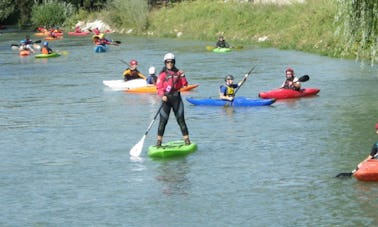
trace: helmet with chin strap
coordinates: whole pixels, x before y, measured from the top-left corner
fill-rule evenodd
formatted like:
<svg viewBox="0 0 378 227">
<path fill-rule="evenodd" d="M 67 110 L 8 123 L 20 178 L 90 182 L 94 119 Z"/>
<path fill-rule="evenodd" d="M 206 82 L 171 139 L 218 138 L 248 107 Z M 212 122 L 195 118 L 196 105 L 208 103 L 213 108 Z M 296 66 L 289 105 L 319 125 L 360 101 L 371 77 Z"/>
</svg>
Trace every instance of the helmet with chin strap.
<svg viewBox="0 0 378 227">
<path fill-rule="evenodd" d="M 291 68 L 287 68 L 285 71 L 285 73 L 290 72 L 291 72 L 293 76 L 294 74 L 294 70 Z"/>
<path fill-rule="evenodd" d="M 224 80 L 226 81 L 229 80 L 234 80 L 234 77 L 233 76 L 229 74 L 229 75 L 226 76 Z"/>
<path fill-rule="evenodd" d="M 137 61 L 133 59 L 133 60 L 130 61 L 130 65 L 133 66 L 138 65 L 138 62 Z"/>
<path fill-rule="evenodd" d="M 166 55 L 165 53 L 163 60 L 164 58 L 164 62 L 168 60 L 173 60 L 171 61 L 175 62 L 175 57 L 173 53 L 167 53 Z"/>
</svg>

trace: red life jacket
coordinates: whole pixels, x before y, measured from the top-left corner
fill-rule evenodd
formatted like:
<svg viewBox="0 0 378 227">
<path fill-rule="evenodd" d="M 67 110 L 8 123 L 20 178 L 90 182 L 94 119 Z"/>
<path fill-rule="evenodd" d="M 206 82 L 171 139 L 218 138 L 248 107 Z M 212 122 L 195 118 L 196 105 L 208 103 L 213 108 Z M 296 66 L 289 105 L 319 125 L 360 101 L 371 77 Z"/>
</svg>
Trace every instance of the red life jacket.
<svg viewBox="0 0 378 227">
<path fill-rule="evenodd" d="M 166 69 L 166 70 L 161 72 L 159 76 L 156 84 L 159 96 L 162 96 L 166 94 L 175 92 L 179 91 L 182 87 L 184 87 L 188 85 L 188 83 L 185 77 L 178 72 L 178 69 L 176 72 L 171 70 Z"/>
</svg>

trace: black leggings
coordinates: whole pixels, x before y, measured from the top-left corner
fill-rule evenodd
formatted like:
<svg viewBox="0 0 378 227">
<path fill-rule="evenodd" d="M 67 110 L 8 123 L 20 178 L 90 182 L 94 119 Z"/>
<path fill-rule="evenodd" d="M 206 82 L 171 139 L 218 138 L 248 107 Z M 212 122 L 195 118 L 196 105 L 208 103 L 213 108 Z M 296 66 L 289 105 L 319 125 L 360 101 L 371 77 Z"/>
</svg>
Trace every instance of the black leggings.
<svg viewBox="0 0 378 227">
<path fill-rule="evenodd" d="M 160 112 L 160 120 L 158 128 L 158 136 L 163 136 L 164 134 L 165 128 L 168 121 L 171 109 L 173 109 L 177 122 L 180 127 L 183 136 L 188 135 L 188 129 L 185 121 L 184 114 L 184 107 L 181 96 L 179 92 L 175 92 L 175 93 L 167 95 L 167 101 L 162 103 L 162 108 Z"/>
</svg>

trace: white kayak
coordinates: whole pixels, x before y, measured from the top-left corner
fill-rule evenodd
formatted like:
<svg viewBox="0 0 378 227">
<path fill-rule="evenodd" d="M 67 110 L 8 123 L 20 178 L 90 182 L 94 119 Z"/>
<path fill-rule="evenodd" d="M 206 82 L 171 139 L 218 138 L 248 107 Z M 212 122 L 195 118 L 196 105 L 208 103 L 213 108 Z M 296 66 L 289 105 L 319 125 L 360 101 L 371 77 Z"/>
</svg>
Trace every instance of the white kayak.
<svg viewBox="0 0 378 227">
<path fill-rule="evenodd" d="M 126 90 L 134 88 L 142 87 L 147 86 L 147 84 L 146 80 L 142 79 L 136 79 L 127 81 L 121 80 L 103 80 L 103 84 L 113 89 L 114 90 Z"/>
</svg>

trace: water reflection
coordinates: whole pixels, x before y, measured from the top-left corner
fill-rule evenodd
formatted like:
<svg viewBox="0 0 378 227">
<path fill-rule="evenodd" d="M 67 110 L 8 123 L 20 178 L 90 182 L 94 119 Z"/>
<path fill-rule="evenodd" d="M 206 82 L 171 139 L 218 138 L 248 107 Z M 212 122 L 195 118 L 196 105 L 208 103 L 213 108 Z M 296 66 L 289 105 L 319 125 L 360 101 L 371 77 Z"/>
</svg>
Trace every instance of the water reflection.
<svg viewBox="0 0 378 227">
<path fill-rule="evenodd" d="M 179 158 L 164 160 L 160 161 L 160 165 L 157 167 L 157 171 L 158 175 L 156 177 L 157 181 L 162 184 L 162 193 L 168 195 L 188 195 L 191 187 L 191 183 L 187 176 L 190 171 L 190 167 L 185 157 L 181 157 Z"/>
</svg>

